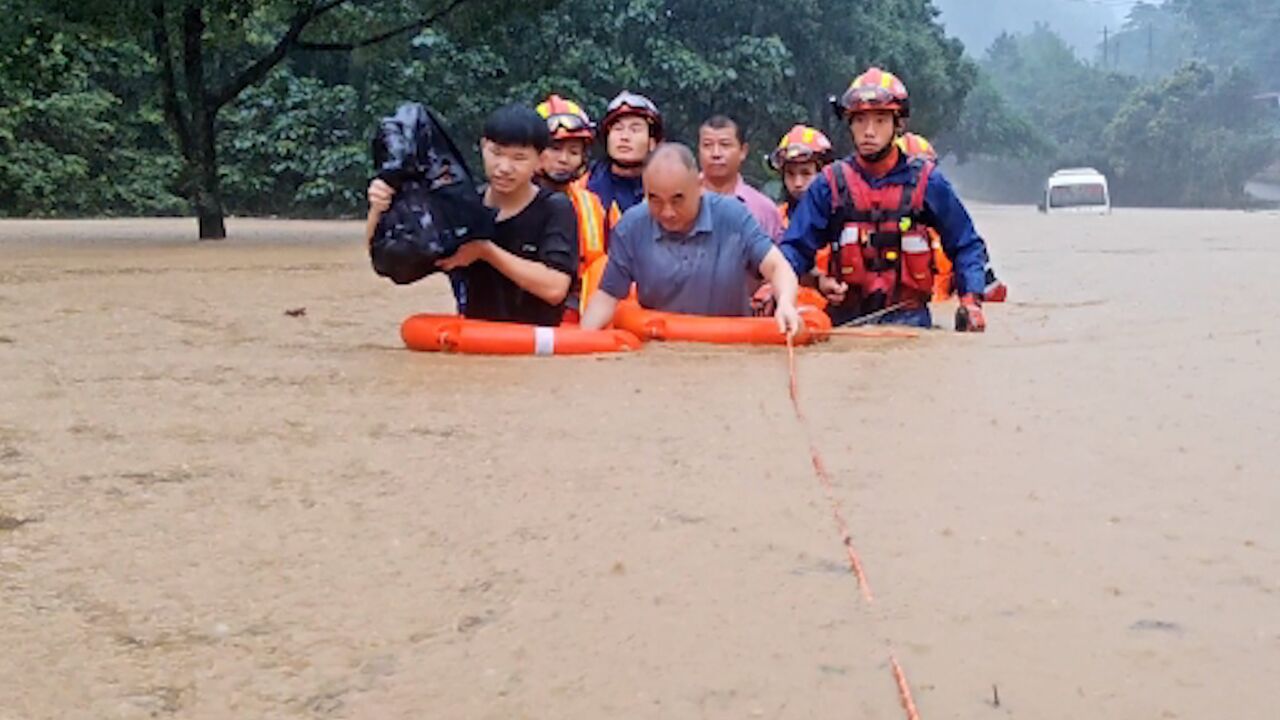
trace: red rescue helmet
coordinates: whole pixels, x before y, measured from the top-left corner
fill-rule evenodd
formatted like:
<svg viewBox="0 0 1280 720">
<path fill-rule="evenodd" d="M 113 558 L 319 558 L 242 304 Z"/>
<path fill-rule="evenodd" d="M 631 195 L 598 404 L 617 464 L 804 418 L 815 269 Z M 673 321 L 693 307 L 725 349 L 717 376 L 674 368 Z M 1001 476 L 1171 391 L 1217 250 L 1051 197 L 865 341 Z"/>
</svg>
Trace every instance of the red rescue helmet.
<svg viewBox="0 0 1280 720">
<path fill-rule="evenodd" d="M 607 135 L 611 127 L 620 119 L 627 116 L 638 116 L 644 118 L 650 126 L 650 136 L 657 142 L 662 142 L 664 136 L 663 119 L 662 115 L 655 104 L 645 96 L 624 90 L 620 93 L 608 104 L 606 114 L 602 122 L 603 131 Z"/>
</svg>

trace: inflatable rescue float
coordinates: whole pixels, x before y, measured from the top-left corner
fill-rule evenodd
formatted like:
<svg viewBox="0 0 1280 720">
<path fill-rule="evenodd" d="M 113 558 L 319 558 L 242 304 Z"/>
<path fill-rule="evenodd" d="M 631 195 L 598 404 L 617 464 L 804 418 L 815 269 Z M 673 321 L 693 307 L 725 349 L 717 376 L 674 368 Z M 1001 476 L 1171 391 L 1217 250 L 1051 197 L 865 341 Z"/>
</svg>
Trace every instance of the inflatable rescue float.
<svg viewBox="0 0 1280 720">
<path fill-rule="evenodd" d="M 401 325 L 401 336 L 406 346 L 413 350 L 433 352 L 453 352 L 470 354 L 519 355 L 576 355 L 621 352 L 639 350 L 643 344 L 633 333 L 617 329 L 585 330 L 577 326 L 543 327 L 523 324 L 469 319 L 454 315 L 417 314 L 409 317 Z"/>
<path fill-rule="evenodd" d="M 615 326 L 646 340 L 679 341 L 724 344 L 786 345 L 786 336 L 779 331 L 776 320 L 772 317 L 714 317 L 662 312 L 642 308 L 637 302 L 625 301 L 619 304 L 613 320 Z M 832 326 L 829 317 L 821 310 L 803 305 L 800 309 L 803 324 L 793 340 L 796 345 L 806 345 L 825 338 Z"/>
</svg>

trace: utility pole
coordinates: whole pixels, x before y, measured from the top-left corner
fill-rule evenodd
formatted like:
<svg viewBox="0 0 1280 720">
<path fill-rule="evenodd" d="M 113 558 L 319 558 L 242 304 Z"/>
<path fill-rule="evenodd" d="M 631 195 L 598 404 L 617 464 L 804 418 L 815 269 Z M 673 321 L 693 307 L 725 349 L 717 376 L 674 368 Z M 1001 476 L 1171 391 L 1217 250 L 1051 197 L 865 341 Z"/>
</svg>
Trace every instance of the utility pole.
<svg viewBox="0 0 1280 720">
<path fill-rule="evenodd" d="M 1109 27 L 1104 26 L 1103 32 L 1104 40 L 1104 48 L 1103 67 L 1105 70 L 1108 66 L 1109 58 Z"/>
<path fill-rule="evenodd" d="M 1147 22 L 1147 75 L 1151 76 L 1156 73 L 1156 32 L 1151 23 Z"/>
</svg>

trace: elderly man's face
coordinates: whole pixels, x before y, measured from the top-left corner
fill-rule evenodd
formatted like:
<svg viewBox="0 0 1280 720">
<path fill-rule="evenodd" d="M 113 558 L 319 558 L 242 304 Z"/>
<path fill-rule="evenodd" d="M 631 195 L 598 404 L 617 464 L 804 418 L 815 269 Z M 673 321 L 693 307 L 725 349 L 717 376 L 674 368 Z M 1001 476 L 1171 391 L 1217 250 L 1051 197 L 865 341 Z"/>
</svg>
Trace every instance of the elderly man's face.
<svg viewBox="0 0 1280 720">
<path fill-rule="evenodd" d="M 643 181 L 650 212 L 664 232 L 683 234 L 692 230 L 700 209 L 701 195 L 701 185 L 697 171 L 684 167 L 680 162 L 667 160 L 652 165 L 644 172 Z"/>
</svg>

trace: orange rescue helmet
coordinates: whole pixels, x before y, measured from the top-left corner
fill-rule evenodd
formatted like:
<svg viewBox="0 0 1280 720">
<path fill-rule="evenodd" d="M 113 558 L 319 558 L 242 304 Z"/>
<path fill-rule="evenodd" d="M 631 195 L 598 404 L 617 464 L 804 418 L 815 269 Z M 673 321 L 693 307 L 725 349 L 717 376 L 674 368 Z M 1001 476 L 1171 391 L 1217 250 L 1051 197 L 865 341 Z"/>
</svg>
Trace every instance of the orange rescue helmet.
<svg viewBox="0 0 1280 720">
<path fill-rule="evenodd" d="M 896 141 L 901 152 L 909 158 L 921 158 L 936 162 L 938 158 L 938 153 L 931 143 L 921 135 L 909 132 L 904 134 Z"/>
<path fill-rule="evenodd" d="M 536 111 L 547 123 L 552 140 L 582 139 L 591 142 L 595 135 L 595 127 L 590 118 L 577 103 L 563 98 L 557 94 L 552 94 L 536 107 Z"/>
<path fill-rule="evenodd" d="M 767 162 L 772 169 L 780 173 L 787 164 L 816 161 L 820 168 L 831 160 L 832 144 L 825 134 L 815 128 L 800 124 L 796 124 L 781 139 L 776 149 L 767 156 Z"/>
<path fill-rule="evenodd" d="M 833 107 L 840 116 L 847 120 L 856 112 L 876 110 L 889 110 L 895 112 L 899 118 L 906 119 L 910 117 L 910 103 L 908 91 L 904 83 L 894 74 L 876 67 L 872 67 L 853 80 L 847 90 L 839 98 L 831 97 Z"/>
</svg>

